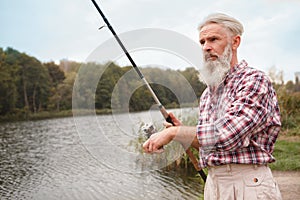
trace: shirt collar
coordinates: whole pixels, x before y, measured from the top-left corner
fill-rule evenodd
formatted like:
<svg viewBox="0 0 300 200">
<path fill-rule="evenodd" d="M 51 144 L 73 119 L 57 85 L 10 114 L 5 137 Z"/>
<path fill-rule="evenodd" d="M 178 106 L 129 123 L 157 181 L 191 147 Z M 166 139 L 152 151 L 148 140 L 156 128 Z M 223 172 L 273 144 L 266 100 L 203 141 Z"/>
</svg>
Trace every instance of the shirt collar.
<svg viewBox="0 0 300 200">
<path fill-rule="evenodd" d="M 248 66 L 248 63 L 244 60 L 241 61 L 241 62 L 237 64 L 233 67 L 230 69 L 229 74 L 229 75 L 232 74 L 240 69 L 244 68 Z"/>
<path fill-rule="evenodd" d="M 230 69 L 226 76 L 225 77 L 224 81 L 224 85 L 226 85 L 227 81 L 234 76 L 235 73 L 241 69 L 245 68 L 249 65 L 248 64 L 245 60 L 242 60 L 242 61 L 235 65 L 234 67 L 230 68 Z"/>
</svg>

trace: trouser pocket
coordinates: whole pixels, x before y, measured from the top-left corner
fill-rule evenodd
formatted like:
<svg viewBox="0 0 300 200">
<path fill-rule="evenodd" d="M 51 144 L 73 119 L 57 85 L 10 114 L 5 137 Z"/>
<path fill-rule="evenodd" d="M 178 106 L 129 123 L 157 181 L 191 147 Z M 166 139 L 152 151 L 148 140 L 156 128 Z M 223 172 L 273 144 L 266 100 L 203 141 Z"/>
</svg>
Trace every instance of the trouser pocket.
<svg viewBox="0 0 300 200">
<path fill-rule="evenodd" d="M 245 186 L 244 191 L 244 199 L 248 199 L 267 200 L 281 200 L 281 197 L 279 189 L 277 184 L 268 168 L 265 168 L 268 170 L 255 170 L 253 174 L 247 175 L 243 178 Z"/>
</svg>

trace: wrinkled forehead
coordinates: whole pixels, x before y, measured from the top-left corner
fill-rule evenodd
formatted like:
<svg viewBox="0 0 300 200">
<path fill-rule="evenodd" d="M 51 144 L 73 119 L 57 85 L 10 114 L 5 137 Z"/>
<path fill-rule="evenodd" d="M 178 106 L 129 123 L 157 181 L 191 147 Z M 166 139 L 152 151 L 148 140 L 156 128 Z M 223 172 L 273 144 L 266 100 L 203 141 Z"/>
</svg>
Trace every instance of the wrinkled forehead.
<svg viewBox="0 0 300 200">
<path fill-rule="evenodd" d="M 207 24 L 206 24 L 201 28 L 199 32 L 199 36 L 200 38 L 202 37 L 206 37 L 212 35 L 217 35 L 221 36 L 226 37 L 229 35 L 229 30 L 225 27 L 222 25 L 215 23 L 209 23 Z"/>
</svg>

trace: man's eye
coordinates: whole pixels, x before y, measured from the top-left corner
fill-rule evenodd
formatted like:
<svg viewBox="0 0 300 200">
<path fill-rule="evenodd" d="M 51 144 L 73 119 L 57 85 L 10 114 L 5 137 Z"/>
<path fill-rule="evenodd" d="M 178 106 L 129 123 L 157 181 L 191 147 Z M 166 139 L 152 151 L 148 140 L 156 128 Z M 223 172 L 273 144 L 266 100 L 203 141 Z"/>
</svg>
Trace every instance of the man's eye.
<svg viewBox="0 0 300 200">
<path fill-rule="evenodd" d="M 200 44 L 203 46 L 205 42 L 206 41 L 200 40 Z"/>
</svg>

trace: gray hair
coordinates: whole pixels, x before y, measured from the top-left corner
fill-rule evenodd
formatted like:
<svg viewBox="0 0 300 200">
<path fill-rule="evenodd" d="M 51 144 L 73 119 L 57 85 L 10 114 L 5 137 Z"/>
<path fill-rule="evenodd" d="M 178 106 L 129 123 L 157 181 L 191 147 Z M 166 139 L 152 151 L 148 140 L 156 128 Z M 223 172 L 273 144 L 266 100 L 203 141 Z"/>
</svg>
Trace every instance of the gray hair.
<svg viewBox="0 0 300 200">
<path fill-rule="evenodd" d="M 222 25 L 226 28 L 234 35 L 239 35 L 241 36 L 244 30 L 243 25 L 236 19 L 232 17 L 222 13 L 215 13 L 208 15 L 198 27 L 199 32 L 205 25 L 209 24 L 214 23 Z"/>
</svg>

